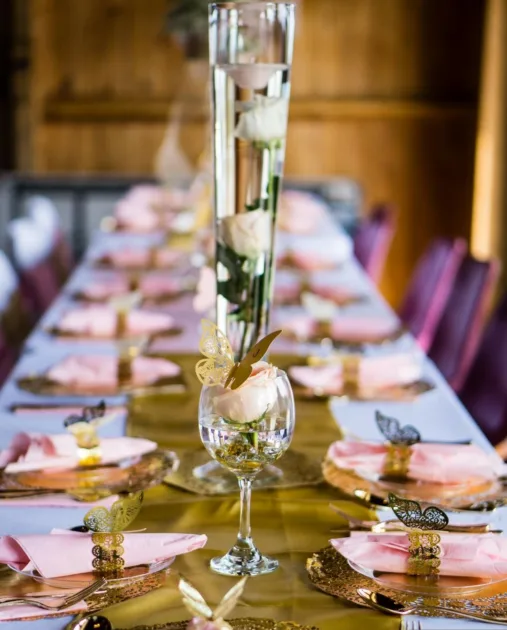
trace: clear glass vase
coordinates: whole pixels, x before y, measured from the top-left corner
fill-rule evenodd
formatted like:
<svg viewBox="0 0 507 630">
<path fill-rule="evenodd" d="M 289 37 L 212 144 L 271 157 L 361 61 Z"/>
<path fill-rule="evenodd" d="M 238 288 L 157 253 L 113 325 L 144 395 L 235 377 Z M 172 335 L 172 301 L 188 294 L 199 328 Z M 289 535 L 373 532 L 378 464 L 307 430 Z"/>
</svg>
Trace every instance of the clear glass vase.
<svg viewBox="0 0 507 630">
<path fill-rule="evenodd" d="M 274 276 L 273 258 L 278 199 L 284 163 L 290 90 L 290 80 L 295 24 L 295 7 L 293 3 L 269 2 L 222 2 L 210 4 L 209 34 L 212 93 L 212 110 L 217 297 L 217 324 L 231 342 L 236 360 L 242 359 L 256 342 L 267 334 Z"/>
<path fill-rule="evenodd" d="M 279 566 L 276 559 L 262 555 L 253 542 L 250 524 L 250 507 L 252 483 L 255 478 L 265 467 L 274 463 L 286 452 L 291 442 L 295 425 L 295 409 L 293 393 L 286 373 L 267 363 L 265 369 L 247 381 L 236 391 L 221 386 L 203 387 L 199 407 L 199 424 L 201 440 L 209 453 L 221 466 L 235 475 L 239 482 L 241 501 L 240 524 L 236 542 L 226 554 L 211 560 L 210 565 L 213 571 L 225 575 L 247 575 L 252 576 L 273 572 Z"/>
</svg>

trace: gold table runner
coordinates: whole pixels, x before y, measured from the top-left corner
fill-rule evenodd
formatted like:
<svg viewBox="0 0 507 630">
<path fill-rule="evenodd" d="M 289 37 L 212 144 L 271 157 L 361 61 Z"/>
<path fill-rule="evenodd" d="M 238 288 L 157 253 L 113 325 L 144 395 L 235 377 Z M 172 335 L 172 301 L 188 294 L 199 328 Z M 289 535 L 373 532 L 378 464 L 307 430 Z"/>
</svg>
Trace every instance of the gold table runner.
<svg viewBox="0 0 507 630">
<path fill-rule="evenodd" d="M 252 503 L 252 528 L 254 539 L 262 551 L 276 556 L 281 566 L 275 573 L 250 579 L 244 595 L 233 616 L 289 620 L 316 626 L 323 630 L 362 630 L 369 627 L 378 630 L 393 630 L 399 627 L 399 619 L 384 616 L 365 608 L 360 608 L 324 594 L 313 587 L 306 575 L 305 562 L 312 553 L 325 546 L 333 535 L 330 531 L 344 525 L 328 507 L 332 500 L 353 515 L 366 512 L 345 499 L 337 490 L 323 484 L 317 487 L 282 490 L 254 491 Z M 200 496 L 164 486 L 146 491 L 142 512 L 133 525 L 154 532 L 182 532 L 207 534 L 209 542 L 204 549 L 176 558 L 173 568 L 195 584 L 211 604 L 217 604 L 234 581 L 211 572 L 207 564 L 212 557 L 225 552 L 234 542 L 239 521 L 239 496 Z M 132 400 L 128 426 L 128 433 L 152 439 L 180 454 L 186 449 L 193 450 L 199 447 L 197 408 L 200 385 L 192 373 L 198 356 L 171 355 L 171 359 L 183 366 L 189 389 L 186 395 L 153 395 Z M 176 621 L 189 618 L 176 589 L 177 576 L 169 576 L 167 586 L 144 596 L 117 605 L 103 611 L 115 627 L 122 628 Z M 322 460 L 330 443 L 341 436 L 326 402 L 297 400 L 296 404 L 297 418 L 293 447 Z M 288 357 L 272 357 L 275 364 L 286 365 L 291 361 Z"/>
</svg>

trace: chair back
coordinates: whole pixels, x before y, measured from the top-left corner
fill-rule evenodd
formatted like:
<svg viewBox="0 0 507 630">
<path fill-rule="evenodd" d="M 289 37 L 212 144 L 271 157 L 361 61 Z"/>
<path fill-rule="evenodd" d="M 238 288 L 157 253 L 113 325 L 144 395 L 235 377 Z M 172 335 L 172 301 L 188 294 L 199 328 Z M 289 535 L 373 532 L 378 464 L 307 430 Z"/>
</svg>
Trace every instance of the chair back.
<svg viewBox="0 0 507 630">
<path fill-rule="evenodd" d="M 362 220 L 354 236 L 354 254 L 356 258 L 366 271 L 372 280 L 376 283 L 380 280 L 395 231 L 395 225 L 394 212 L 391 206 L 383 204 L 379 204 L 373 208 L 368 217 Z"/>
<path fill-rule="evenodd" d="M 21 218 L 11 221 L 7 228 L 10 239 L 12 257 L 20 279 L 20 290 L 23 298 L 30 306 L 31 311 L 37 319 L 49 306 L 58 294 L 60 286 L 51 258 L 53 242 L 51 235 L 42 231 L 30 218 Z"/>
<path fill-rule="evenodd" d="M 480 261 L 469 255 L 464 258 L 456 277 L 455 282 L 434 337 L 428 355 L 436 364 L 453 389 L 459 391 L 465 381 L 479 345 L 491 299 L 499 277 L 500 265 L 497 260 Z"/>
<path fill-rule="evenodd" d="M 486 328 L 478 351 L 468 375 L 459 394 L 464 405 L 490 441 L 495 445 L 507 437 L 507 371 L 506 367 L 507 347 L 507 292 L 493 314 Z"/>
<path fill-rule="evenodd" d="M 51 200 L 43 196 L 36 195 L 29 198 L 27 204 L 27 214 L 39 228 L 53 243 L 51 255 L 53 265 L 60 285 L 64 284 L 68 278 L 74 266 L 74 261 L 71 249 L 63 231 L 61 223 L 61 218 L 56 207 Z"/>
<path fill-rule="evenodd" d="M 399 312 L 400 318 L 416 339 L 421 348 L 426 351 L 430 348 L 435 332 L 447 303 L 458 271 L 467 251 L 466 241 L 462 239 L 451 240 L 440 238 L 434 240 L 418 262 L 407 290 Z"/>
</svg>

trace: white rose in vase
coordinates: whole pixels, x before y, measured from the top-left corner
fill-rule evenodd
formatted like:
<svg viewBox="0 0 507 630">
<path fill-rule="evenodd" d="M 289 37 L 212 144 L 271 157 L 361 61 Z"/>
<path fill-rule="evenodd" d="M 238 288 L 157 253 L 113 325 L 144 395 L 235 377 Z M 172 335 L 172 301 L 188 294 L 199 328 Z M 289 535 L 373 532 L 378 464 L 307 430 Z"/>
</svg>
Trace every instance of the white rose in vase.
<svg viewBox="0 0 507 630">
<path fill-rule="evenodd" d="M 239 120 L 235 130 L 235 136 L 241 139 L 252 142 L 268 144 L 274 141 L 286 138 L 288 117 L 288 99 L 284 98 L 277 98 L 254 95 L 254 101 L 249 103 L 247 109 L 240 114 Z"/>
<path fill-rule="evenodd" d="M 221 238 L 224 243 L 234 251 L 241 256 L 253 259 L 257 258 L 262 254 L 268 251 L 271 246 L 271 232 L 272 224 L 270 212 L 259 209 L 238 214 L 222 219 L 221 226 Z"/>
<path fill-rule="evenodd" d="M 263 361 L 259 361 L 252 366 L 252 372 L 250 376 L 241 386 L 234 390 L 223 388 L 219 394 L 213 398 L 215 412 L 226 420 L 240 424 L 250 423 L 260 419 L 266 413 L 273 409 L 278 399 L 278 391 L 276 382 L 277 370 L 275 366 Z"/>
</svg>

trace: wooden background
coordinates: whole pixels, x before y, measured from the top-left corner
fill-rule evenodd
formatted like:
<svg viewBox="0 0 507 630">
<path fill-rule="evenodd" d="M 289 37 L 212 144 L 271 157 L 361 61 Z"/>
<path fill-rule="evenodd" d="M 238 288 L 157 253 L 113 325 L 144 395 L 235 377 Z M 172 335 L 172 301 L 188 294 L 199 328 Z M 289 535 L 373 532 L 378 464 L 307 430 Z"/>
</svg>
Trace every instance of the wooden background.
<svg viewBox="0 0 507 630">
<path fill-rule="evenodd" d="M 316 176 L 341 174 L 355 178 L 364 186 L 366 206 L 375 201 L 391 201 L 397 206 L 399 227 L 381 287 L 389 300 L 397 304 L 416 260 L 433 235 L 469 236 L 484 0 L 303 0 L 299 9 L 286 172 L 292 176 Z M 184 61 L 180 49 L 163 31 L 166 0 L 31 0 L 30 20 L 32 41 L 29 120 L 31 143 L 31 164 L 20 165 L 41 172 L 152 173 L 155 154 L 165 129 L 169 107 L 181 86 Z M 196 81 L 184 111 L 184 138 L 193 160 L 202 149 L 203 107 L 202 82 Z"/>
</svg>

